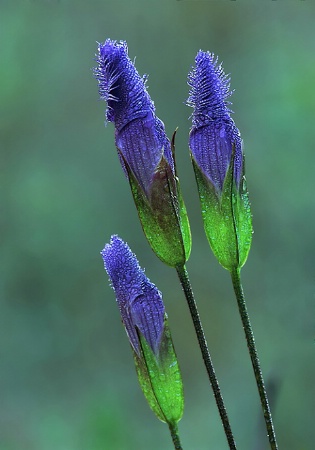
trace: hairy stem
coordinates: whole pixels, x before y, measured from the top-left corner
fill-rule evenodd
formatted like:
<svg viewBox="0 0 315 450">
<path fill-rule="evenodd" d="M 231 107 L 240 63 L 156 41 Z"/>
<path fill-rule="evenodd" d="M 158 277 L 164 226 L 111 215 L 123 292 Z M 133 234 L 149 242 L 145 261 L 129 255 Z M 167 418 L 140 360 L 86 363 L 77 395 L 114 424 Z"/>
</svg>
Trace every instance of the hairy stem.
<svg viewBox="0 0 315 450">
<path fill-rule="evenodd" d="M 212 388 L 223 426 L 230 450 L 236 450 L 236 446 L 233 434 L 231 428 L 221 392 L 214 368 L 201 322 L 188 275 L 185 265 L 181 265 L 176 267 L 177 272 L 187 301 L 192 319 L 204 362 Z"/>
<path fill-rule="evenodd" d="M 177 423 L 173 422 L 168 424 L 171 435 L 175 450 L 183 450 L 180 440 L 178 432 L 178 428 Z"/>
<path fill-rule="evenodd" d="M 231 276 L 234 289 L 237 300 L 239 312 L 241 317 L 242 323 L 253 368 L 257 386 L 259 392 L 260 400 L 264 416 L 266 428 L 268 435 L 269 442 L 271 450 L 278 450 L 278 447 L 270 408 L 264 381 L 257 352 L 255 341 L 247 309 L 243 290 L 240 277 L 240 268 L 231 269 Z"/>
</svg>

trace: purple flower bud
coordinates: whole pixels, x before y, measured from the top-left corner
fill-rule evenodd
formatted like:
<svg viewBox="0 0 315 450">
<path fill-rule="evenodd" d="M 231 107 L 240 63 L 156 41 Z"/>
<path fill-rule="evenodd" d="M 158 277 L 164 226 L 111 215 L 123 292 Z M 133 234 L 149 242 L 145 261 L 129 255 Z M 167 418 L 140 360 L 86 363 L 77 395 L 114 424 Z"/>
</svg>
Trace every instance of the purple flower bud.
<svg viewBox="0 0 315 450">
<path fill-rule="evenodd" d="M 232 154 L 234 159 L 234 179 L 238 188 L 241 179 L 243 159 L 240 133 L 230 115 L 232 111 L 227 106 L 231 103 L 227 100 L 233 92 L 230 88 L 230 79 L 224 72 L 222 66 L 217 64 L 218 59 L 212 53 L 199 51 L 195 59 L 195 67 L 189 74 L 188 83 L 191 88 L 187 104 L 194 108 L 192 116 L 192 128 L 190 134 L 190 147 L 194 160 L 204 174 L 212 184 L 219 195 L 222 193 L 223 185 L 231 160 Z"/>
<path fill-rule="evenodd" d="M 156 287 L 146 276 L 144 272 L 140 267 L 136 257 L 131 251 L 128 245 L 115 235 L 111 237 L 110 243 L 106 245 L 101 254 L 104 261 L 104 266 L 108 274 L 116 295 L 116 299 L 118 304 L 123 322 L 131 344 L 136 353 L 140 358 L 140 344 L 137 332 L 138 331 L 142 334 L 150 346 L 155 355 L 158 355 L 164 327 L 165 310 L 161 294 Z"/>
<path fill-rule="evenodd" d="M 146 88 L 146 76 L 140 77 L 133 63 L 128 56 L 128 48 L 126 42 L 107 39 L 104 44 L 99 44 L 97 58 L 98 66 L 94 69 L 94 73 L 99 83 L 99 92 L 102 99 L 106 100 L 108 107 L 106 113 L 107 120 L 115 123 L 115 139 L 122 165 L 127 177 L 128 173 L 126 163 L 145 194 L 149 197 L 155 173 L 163 155 L 174 173 L 174 165 L 170 142 L 166 135 L 163 122 L 155 114 L 155 108 Z"/>
</svg>

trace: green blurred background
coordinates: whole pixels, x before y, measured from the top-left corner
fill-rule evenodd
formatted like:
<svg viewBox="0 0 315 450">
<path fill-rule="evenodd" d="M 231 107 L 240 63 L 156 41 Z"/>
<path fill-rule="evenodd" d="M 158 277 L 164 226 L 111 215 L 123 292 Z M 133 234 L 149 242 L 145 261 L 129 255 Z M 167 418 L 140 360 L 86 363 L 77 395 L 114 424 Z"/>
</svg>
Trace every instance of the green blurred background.
<svg viewBox="0 0 315 450">
<path fill-rule="evenodd" d="M 186 77 L 198 49 L 214 51 L 232 77 L 234 119 L 242 133 L 247 159 L 247 176 L 251 199 L 255 232 L 251 253 L 242 275 L 263 370 L 271 388 L 275 423 L 281 450 L 311 450 L 315 448 L 314 275 L 314 209 L 315 7 L 313 0 L 243 1 L 136 0 L 70 1 L 0 1 L 0 103 L 2 199 L 1 203 L 0 432 L 0 450 L 162 450 L 172 448 L 168 430 L 151 414 L 138 385 L 130 349 L 99 253 L 114 232 L 127 241 L 150 277 L 163 292 L 185 385 L 186 410 L 179 427 L 185 450 L 227 449 L 226 443 L 183 296 L 174 270 L 163 265 L 151 251 L 141 231 L 128 185 L 116 156 L 112 123 L 104 128 L 105 103 L 98 101 L 97 84 L 91 70 L 98 42 L 107 38 L 127 40 L 131 58 L 135 57 L 139 73 L 149 73 L 149 91 L 170 136 L 178 125 L 177 163 L 193 233 L 193 249 L 188 267 L 213 358 L 239 449 L 266 450 L 254 381 L 228 274 L 215 260 L 204 237 L 195 184 L 187 146 L 190 110 L 184 103 L 188 93 Z"/>
</svg>

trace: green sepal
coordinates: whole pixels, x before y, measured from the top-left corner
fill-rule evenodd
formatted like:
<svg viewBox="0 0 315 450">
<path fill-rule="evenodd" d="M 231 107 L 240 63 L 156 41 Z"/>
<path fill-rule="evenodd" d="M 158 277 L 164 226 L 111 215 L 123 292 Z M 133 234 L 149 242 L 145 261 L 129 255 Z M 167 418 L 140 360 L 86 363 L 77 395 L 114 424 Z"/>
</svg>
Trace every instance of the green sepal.
<svg viewBox="0 0 315 450">
<path fill-rule="evenodd" d="M 185 264 L 190 255 L 191 249 L 191 236 L 189 223 L 186 208 L 182 197 L 178 178 L 173 172 L 168 162 L 163 155 L 156 169 L 151 188 L 150 193 L 145 193 L 130 169 L 126 160 L 121 155 L 127 171 L 130 185 L 141 224 L 146 237 L 151 247 L 158 257 L 165 263 L 172 267 Z"/>
<path fill-rule="evenodd" d="M 161 421 L 168 423 L 177 423 L 183 415 L 184 403 L 183 387 L 181 375 L 176 355 L 173 345 L 166 315 L 165 316 L 165 322 L 163 334 L 158 355 L 156 356 L 142 334 L 138 330 L 138 334 L 141 347 L 141 353 L 140 357 L 134 350 L 134 357 L 137 374 L 141 388 L 152 410 Z"/>
<path fill-rule="evenodd" d="M 216 257 L 222 266 L 230 271 L 235 268 L 240 268 L 245 264 L 250 248 L 252 237 L 252 221 L 249 200 L 244 171 L 241 178 L 239 188 L 237 188 L 234 178 L 234 150 L 223 186 L 222 193 L 216 192 L 215 188 L 209 180 L 200 169 L 192 156 L 192 160 L 199 192 L 204 226 L 205 232 L 213 252 Z"/>
</svg>

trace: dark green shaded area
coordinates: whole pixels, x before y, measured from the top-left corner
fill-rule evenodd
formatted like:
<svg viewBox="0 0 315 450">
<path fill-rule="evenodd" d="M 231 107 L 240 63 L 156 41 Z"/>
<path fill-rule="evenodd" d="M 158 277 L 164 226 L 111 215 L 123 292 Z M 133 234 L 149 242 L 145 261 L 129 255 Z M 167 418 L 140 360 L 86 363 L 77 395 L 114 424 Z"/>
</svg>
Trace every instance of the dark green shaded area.
<svg viewBox="0 0 315 450">
<path fill-rule="evenodd" d="M 187 213 L 181 194 L 180 187 L 168 163 L 163 156 L 158 166 L 152 182 L 152 186 L 150 190 L 149 199 L 141 188 L 129 168 L 126 162 L 125 163 L 128 172 L 128 176 L 134 200 L 143 231 L 152 249 L 161 260 L 163 262 L 174 268 L 178 265 L 183 265 L 189 257 L 191 250 L 191 236 Z"/>
<path fill-rule="evenodd" d="M 149 248 L 141 229 L 128 184 L 116 155 L 113 125 L 103 126 L 105 104 L 98 101 L 97 86 L 91 71 L 97 40 L 126 39 L 140 74 L 149 73 L 149 91 L 170 138 L 178 125 L 176 148 L 177 168 L 192 230 L 193 246 L 188 268 L 215 365 L 239 447 L 261 450 L 255 442 L 263 442 L 259 421 L 260 407 L 228 274 L 216 263 L 204 234 L 196 185 L 188 151 L 189 109 L 183 103 L 188 95 L 186 77 L 198 49 L 214 51 L 232 77 L 234 118 L 244 140 L 247 178 L 255 231 L 250 256 L 241 274 L 265 379 L 274 394 L 274 417 L 280 448 L 290 450 L 314 448 L 314 271 L 315 263 L 313 169 L 315 164 L 313 119 L 315 99 L 314 21 L 315 7 L 311 0 L 245 1 L 108 0 L 93 2 L 26 0 L 1 3 L 0 26 L 1 205 L 0 350 L 0 450 L 171 449 L 168 428 L 156 420 L 148 408 L 137 381 L 128 343 L 99 253 L 115 232 L 130 244 L 149 277 L 162 290 L 185 387 L 185 415 L 178 426 L 184 449 L 224 449 L 226 445 L 183 296 L 174 270 L 163 265 Z"/>
</svg>

